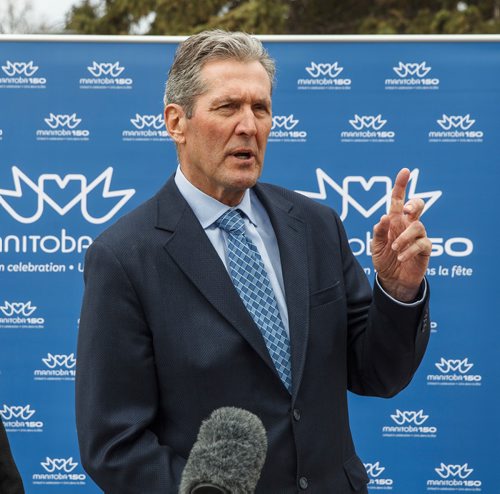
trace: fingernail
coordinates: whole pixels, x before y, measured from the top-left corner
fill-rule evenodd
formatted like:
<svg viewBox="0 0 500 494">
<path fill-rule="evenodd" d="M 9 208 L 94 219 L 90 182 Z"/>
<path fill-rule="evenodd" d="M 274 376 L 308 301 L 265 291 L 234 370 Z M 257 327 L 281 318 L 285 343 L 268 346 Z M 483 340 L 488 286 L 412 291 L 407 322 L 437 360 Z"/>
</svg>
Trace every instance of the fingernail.
<svg viewBox="0 0 500 494">
<path fill-rule="evenodd" d="M 395 242 L 392 244 L 392 249 L 394 250 L 398 250 L 399 245 Z"/>
<path fill-rule="evenodd" d="M 406 208 L 407 211 L 409 212 L 413 211 L 413 206 L 411 205 L 407 205 Z"/>
</svg>

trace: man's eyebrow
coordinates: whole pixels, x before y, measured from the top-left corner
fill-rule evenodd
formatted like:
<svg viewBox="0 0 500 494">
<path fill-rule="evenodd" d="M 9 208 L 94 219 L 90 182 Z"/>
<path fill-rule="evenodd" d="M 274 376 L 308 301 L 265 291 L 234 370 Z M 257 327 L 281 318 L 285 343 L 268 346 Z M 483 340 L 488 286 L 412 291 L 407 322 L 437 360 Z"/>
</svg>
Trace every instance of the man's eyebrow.
<svg viewBox="0 0 500 494">
<path fill-rule="evenodd" d="M 257 104 L 268 106 L 271 106 L 271 99 L 266 97 L 266 98 L 257 99 L 255 102 Z"/>
<path fill-rule="evenodd" d="M 224 96 L 220 97 L 217 97 L 213 99 L 210 106 L 215 107 L 222 104 L 233 103 L 237 103 L 241 102 L 241 98 L 237 97 L 229 96 Z M 254 104 L 258 104 L 267 106 L 271 106 L 271 100 L 268 98 L 261 98 L 254 101 Z"/>
<path fill-rule="evenodd" d="M 211 101 L 212 105 L 212 106 L 216 106 L 222 104 L 228 103 L 239 102 L 241 98 L 238 98 L 230 96 L 221 96 L 223 97 L 218 97 Z"/>
</svg>

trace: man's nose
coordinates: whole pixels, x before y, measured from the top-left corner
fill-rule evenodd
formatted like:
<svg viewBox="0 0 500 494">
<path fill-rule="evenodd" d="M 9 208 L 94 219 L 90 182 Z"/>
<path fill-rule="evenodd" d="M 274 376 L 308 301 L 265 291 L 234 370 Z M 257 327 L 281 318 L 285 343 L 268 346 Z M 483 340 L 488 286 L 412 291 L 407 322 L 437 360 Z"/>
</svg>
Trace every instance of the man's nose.
<svg viewBox="0 0 500 494">
<path fill-rule="evenodd" d="M 236 134 L 254 136 L 257 132 L 257 126 L 256 117 L 253 112 L 249 107 L 248 109 L 242 109 L 238 123 L 236 127 Z"/>
</svg>

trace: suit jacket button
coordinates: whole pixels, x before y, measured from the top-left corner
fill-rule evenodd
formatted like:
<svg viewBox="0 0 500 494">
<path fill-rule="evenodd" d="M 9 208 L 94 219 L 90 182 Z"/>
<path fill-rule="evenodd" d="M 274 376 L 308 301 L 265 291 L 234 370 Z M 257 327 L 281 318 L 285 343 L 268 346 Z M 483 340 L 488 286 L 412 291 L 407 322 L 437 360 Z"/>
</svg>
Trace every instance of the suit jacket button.
<svg viewBox="0 0 500 494">
<path fill-rule="evenodd" d="M 296 421 L 300 421 L 301 417 L 301 413 L 300 409 L 296 408 L 294 409 L 293 410 L 293 417 Z"/>
<path fill-rule="evenodd" d="M 308 479 L 305 477 L 301 477 L 299 480 L 299 485 L 302 490 L 306 490 L 308 487 Z"/>
</svg>

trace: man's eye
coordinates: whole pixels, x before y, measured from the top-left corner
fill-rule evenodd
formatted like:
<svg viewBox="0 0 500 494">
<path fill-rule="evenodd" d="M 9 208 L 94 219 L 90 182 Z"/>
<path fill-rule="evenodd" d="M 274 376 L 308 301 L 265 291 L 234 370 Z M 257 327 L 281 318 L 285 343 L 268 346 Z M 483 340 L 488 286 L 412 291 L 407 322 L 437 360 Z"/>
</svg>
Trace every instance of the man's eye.
<svg viewBox="0 0 500 494">
<path fill-rule="evenodd" d="M 261 113 L 269 113 L 269 108 L 267 106 L 263 105 L 258 105 L 254 107 L 254 109 L 255 111 Z"/>
</svg>

